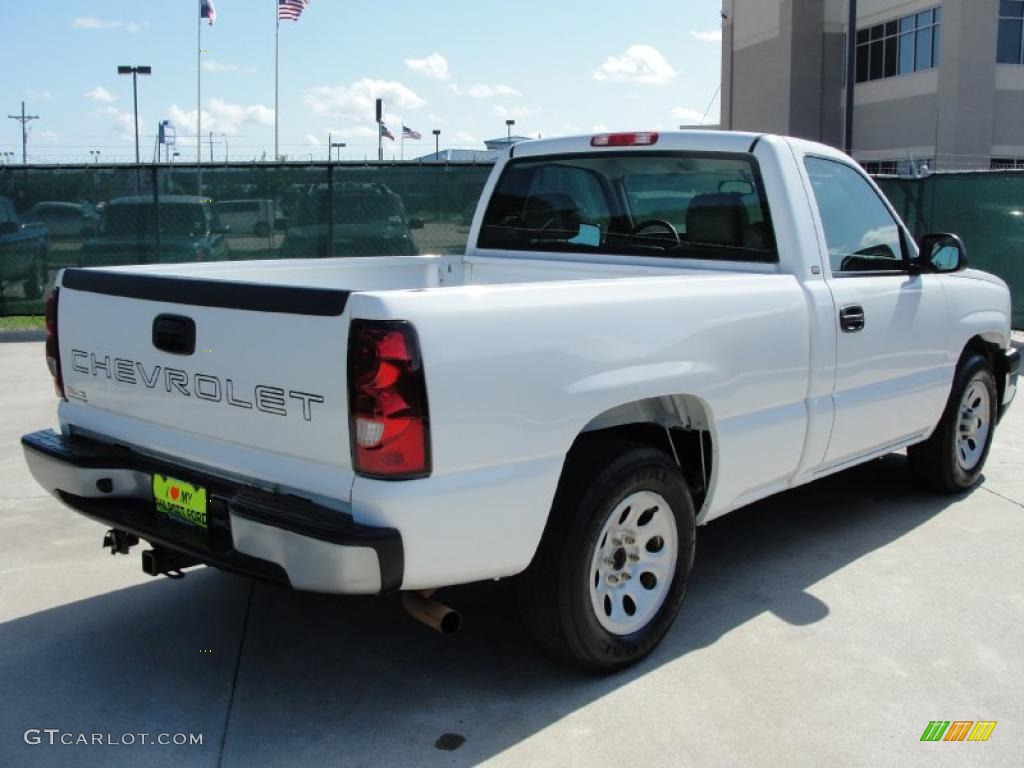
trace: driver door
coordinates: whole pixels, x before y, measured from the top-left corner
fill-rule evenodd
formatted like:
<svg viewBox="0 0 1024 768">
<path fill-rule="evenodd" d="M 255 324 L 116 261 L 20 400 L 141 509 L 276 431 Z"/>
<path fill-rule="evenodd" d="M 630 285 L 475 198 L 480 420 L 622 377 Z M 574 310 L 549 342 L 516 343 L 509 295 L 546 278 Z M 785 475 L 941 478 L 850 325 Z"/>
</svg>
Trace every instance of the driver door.
<svg viewBox="0 0 1024 768">
<path fill-rule="evenodd" d="M 837 354 L 833 399 L 835 411 L 834 423 L 824 462 L 826 469 L 924 435 L 934 426 L 944 405 L 949 386 L 946 356 L 946 301 L 936 275 L 909 273 L 908 236 L 874 187 L 859 170 L 836 160 L 807 156 L 804 164 L 816 203 L 820 232 L 827 248 L 828 282 L 833 296 Z"/>
</svg>

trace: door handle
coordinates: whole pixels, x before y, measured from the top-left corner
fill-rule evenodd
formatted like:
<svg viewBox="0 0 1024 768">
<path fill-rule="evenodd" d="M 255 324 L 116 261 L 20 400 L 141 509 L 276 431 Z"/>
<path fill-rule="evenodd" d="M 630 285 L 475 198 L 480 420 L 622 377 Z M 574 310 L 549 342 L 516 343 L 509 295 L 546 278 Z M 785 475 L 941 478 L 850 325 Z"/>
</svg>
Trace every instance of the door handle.
<svg viewBox="0 0 1024 768">
<path fill-rule="evenodd" d="M 848 333 L 856 332 L 862 330 L 865 325 L 865 315 L 862 305 L 852 304 L 841 307 L 839 312 L 840 326 L 842 331 Z"/>
</svg>

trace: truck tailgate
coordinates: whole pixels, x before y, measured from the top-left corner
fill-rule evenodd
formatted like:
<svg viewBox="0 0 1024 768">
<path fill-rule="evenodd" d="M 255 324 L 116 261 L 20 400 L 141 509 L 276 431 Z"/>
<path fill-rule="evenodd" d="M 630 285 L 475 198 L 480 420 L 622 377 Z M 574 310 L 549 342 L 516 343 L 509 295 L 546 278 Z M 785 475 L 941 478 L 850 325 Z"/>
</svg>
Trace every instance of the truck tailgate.
<svg viewBox="0 0 1024 768">
<path fill-rule="evenodd" d="M 307 482 L 289 471 L 289 466 L 318 466 L 323 481 L 308 489 L 335 499 L 348 499 L 352 476 L 348 432 L 346 377 L 347 316 L 345 291 L 94 270 L 68 270 L 63 276 L 59 302 L 59 335 L 61 362 L 68 402 L 61 418 L 106 438 L 125 443 L 141 442 L 150 451 L 186 443 L 196 449 L 178 457 L 212 468 L 249 476 L 272 486 L 302 488 Z"/>
</svg>

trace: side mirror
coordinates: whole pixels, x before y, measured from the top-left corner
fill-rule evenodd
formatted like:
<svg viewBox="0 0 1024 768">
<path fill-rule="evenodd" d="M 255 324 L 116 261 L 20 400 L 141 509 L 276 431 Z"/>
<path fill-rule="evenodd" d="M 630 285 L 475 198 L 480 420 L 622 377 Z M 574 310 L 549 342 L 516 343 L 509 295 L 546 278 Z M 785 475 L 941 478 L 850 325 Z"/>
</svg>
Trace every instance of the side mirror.
<svg viewBox="0 0 1024 768">
<path fill-rule="evenodd" d="M 21 229 L 21 224 L 13 221 L 9 221 L 0 223 L 0 235 L 12 235 L 18 233 Z"/>
<path fill-rule="evenodd" d="M 936 233 L 923 235 L 918 242 L 919 253 L 916 263 L 922 271 L 938 273 L 948 273 L 958 271 L 967 267 L 967 254 L 965 246 L 958 235 L 946 233 Z"/>
<path fill-rule="evenodd" d="M 423 229 L 425 225 L 424 219 L 418 218 L 411 218 L 408 222 L 409 229 L 414 230 Z"/>
</svg>

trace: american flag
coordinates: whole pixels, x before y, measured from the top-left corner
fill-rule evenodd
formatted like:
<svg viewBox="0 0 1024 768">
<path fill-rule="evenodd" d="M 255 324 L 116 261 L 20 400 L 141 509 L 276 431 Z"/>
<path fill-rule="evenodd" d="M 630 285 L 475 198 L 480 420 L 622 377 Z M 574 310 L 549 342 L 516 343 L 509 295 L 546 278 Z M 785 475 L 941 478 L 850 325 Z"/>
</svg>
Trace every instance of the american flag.
<svg viewBox="0 0 1024 768">
<path fill-rule="evenodd" d="M 200 18 L 209 20 L 210 26 L 213 26 L 216 19 L 216 11 L 214 5 L 213 0 L 201 0 L 200 7 Z"/>
<path fill-rule="evenodd" d="M 278 20 L 297 21 L 305 7 L 309 5 L 309 0 L 278 0 Z"/>
<path fill-rule="evenodd" d="M 395 140 L 394 136 L 389 130 L 384 123 L 379 123 L 379 133 L 381 137 L 386 138 L 392 141 Z"/>
<path fill-rule="evenodd" d="M 420 133 L 404 125 L 402 129 L 403 133 L 403 138 L 414 140 L 420 140 L 422 137 Z"/>
</svg>

